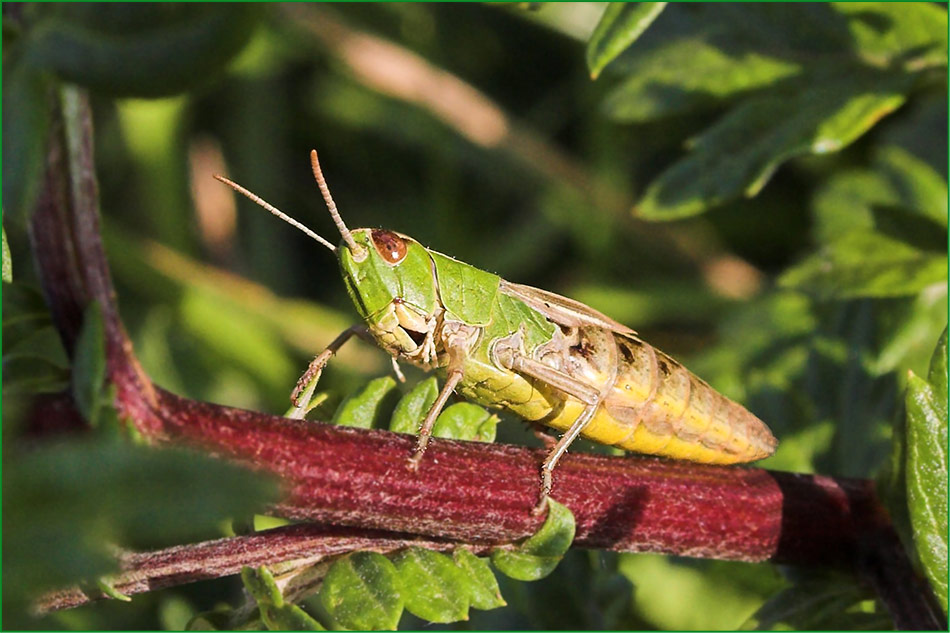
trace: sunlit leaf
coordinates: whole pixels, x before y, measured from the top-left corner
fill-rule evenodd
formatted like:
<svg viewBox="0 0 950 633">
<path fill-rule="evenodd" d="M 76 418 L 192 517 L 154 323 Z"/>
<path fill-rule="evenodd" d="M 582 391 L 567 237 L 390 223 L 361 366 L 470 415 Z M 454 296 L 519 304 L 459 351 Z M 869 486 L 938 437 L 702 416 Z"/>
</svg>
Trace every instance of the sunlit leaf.
<svg viewBox="0 0 950 633">
<path fill-rule="evenodd" d="M 567 507 L 549 498 L 547 518 L 539 531 L 513 549 L 494 549 L 491 555 L 491 561 L 502 573 L 517 580 L 529 581 L 543 578 L 553 571 L 573 541 L 575 529 L 574 516 Z"/>
<path fill-rule="evenodd" d="M 469 585 L 461 569 L 454 563 L 453 559 L 441 553 L 421 548 L 410 548 L 392 556 L 392 561 L 398 571 L 406 610 L 423 619 L 432 622 L 445 623 L 467 620 L 470 602 Z"/>
<path fill-rule="evenodd" d="M 906 438 L 906 477 L 908 502 L 915 543 L 926 574 L 943 609 L 947 610 L 948 545 L 947 540 L 948 523 L 947 502 L 948 455 L 947 450 L 948 433 L 947 404 L 947 330 L 937 344 L 927 381 L 912 374 L 908 380 Z"/>
<path fill-rule="evenodd" d="M 798 75 L 802 70 L 801 65 L 790 60 L 771 56 L 766 52 L 751 49 L 738 56 L 720 48 L 701 35 L 670 39 L 631 59 L 629 76 L 611 92 L 603 103 L 604 112 L 613 120 L 632 123 L 648 121 L 706 107 L 753 90 L 766 87 L 782 79 Z"/>
<path fill-rule="evenodd" d="M 793 92 L 768 94 L 746 100 L 693 142 L 688 155 L 667 169 L 650 184 L 636 208 L 636 214 L 648 219 L 667 220 L 694 215 L 741 196 L 753 197 L 782 163 L 796 156 L 834 152 L 850 144 L 886 115 L 901 105 L 911 82 L 906 75 L 874 72 L 846 66 L 808 82 Z"/>
<path fill-rule="evenodd" d="M 890 63 L 899 63 L 912 70 L 918 70 L 922 68 L 947 66 L 947 11 L 945 6 L 922 2 L 909 3 L 905 6 L 884 2 L 839 2 L 830 4 L 834 10 L 847 18 L 847 28 L 853 39 L 853 50 L 869 62 L 884 66 Z"/>
<path fill-rule="evenodd" d="M 318 595 L 319 602 L 330 618 L 332 627 L 354 630 L 395 630 L 404 607 L 397 570 L 386 557 L 371 552 L 356 552 L 336 561 L 328 571 Z"/>
<path fill-rule="evenodd" d="M 587 62 L 592 78 L 596 78 L 604 68 L 608 64 L 630 46 L 646 30 L 665 8 L 667 2 L 641 2 L 637 3 L 609 3 L 587 45 Z"/>
</svg>

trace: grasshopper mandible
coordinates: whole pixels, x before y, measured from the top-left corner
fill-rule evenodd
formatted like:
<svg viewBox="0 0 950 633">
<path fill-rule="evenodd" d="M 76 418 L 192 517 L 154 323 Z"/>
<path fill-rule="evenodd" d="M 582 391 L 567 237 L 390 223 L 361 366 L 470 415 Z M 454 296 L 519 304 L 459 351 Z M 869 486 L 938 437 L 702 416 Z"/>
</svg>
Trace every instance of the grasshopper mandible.
<svg viewBox="0 0 950 633">
<path fill-rule="evenodd" d="M 214 177 L 321 243 L 337 255 L 346 288 L 364 322 L 346 330 L 312 361 L 290 397 L 295 407 L 291 417 L 302 417 L 317 380 L 332 355 L 355 334 L 374 341 L 393 357 L 427 370 L 440 370 L 446 378 L 441 391 L 424 418 L 409 466 L 415 470 L 422 458 L 437 417 L 453 392 L 484 406 L 506 410 L 530 422 L 565 431 L 543 461 L 538 512 L 543 510 L 552 487 L 552 473 L 562 455 L 579 435 L 599 443 L 637 452 L 712 464 L 730 464 L 754 461 L 772 455 L 778 443 L 767 426 L 752 413 L 720 394 L 673 359 L 640 339 L 634 331 L 581 303 L 549 292 L 510 282 L 425 247 L 408 236 L 388 230 L 363 228 L 351 231 L 345 225 L 328 190 L 315 149 L 310 153 L 313 174 L 343 241 L 336 246 L 236 183 L 219 175 Z"/>
</svg>

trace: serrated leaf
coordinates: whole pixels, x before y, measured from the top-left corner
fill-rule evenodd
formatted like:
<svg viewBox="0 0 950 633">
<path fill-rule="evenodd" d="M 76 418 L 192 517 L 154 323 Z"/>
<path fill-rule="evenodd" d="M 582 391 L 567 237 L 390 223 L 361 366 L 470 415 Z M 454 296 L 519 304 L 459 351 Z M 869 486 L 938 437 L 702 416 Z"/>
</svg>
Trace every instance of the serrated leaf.
<svg viewBox="0 0 950 633">
<path fill-rule="evenodd" d="M 747 92 L 765 87 L 802 72 L 802 66 L 792 61 L 751 49 L 738 56 L 723 50 L 700 35 L 670 39 L 633 58 L 628 77 L 607 96 L 602 106 L 606 115 L 617 121 L 628 123 L 644 122 L 687 112 L 735 97 Z"/>
<path fill-rule="evenodd" d="M 875 231 L 864 230 L 850 232 L 824 246 L 820 251 L 787 270 L 778 281 L 782 287 L 798 289 L 821 298 L 889 297 L 915 294 L 928 286 L 947 279 L 947 254 L 920 250 L 906 243 Z"/>
<path fill-rule="evenodd" d="M 105 6 L 94 10 L 88 7 L 60 6 L 33 29 L 30 40 L 29 58 L 38 66 L 53 70 L 63 79 L 113 95 L 151 97 L 174 94 L 206 81 L 223 67 L 247 43 L 260 9 L 251 5 L 185 5 L 144 7 Z"/>
<path fill-rule="evenodd" d="M 415 385 L 416 386 L 400 399 L 395 408 L 390 423 L 389 430 L 395 432 L 417 434 L 423 419 L 437 398 L 439 391 L 438 383 L 436 377 L 431 377 Z"/>
<path fill-rule="evenodd" d="M 945 6 L 922 2 L 909 3 L 905 6 L 886 2 L 839 2 L 829 4 L 837 12 L 847 18 L 847 24 L 855 53 L 870 62 L 881 66 L 898 63 L 911 70 L 919 70 L 923 68 L 947 66 L 947 11 Z"/>
<path fill-rule="evenodd" d="M 363 428 L 380 428 L 382 420 L 387 411 L 388 398 L 395 393 L 396 383 L 392 377 L 384 376 L 372 380 L 360 390 L 350 396 L 339 406 L 332 419 L 333 424 Z"/>
<path fill-rule="evenodd" d="M 281 606 L 269 605 L 264 605 L 260 607 L 261 618 L 269 630 L 274 631 L 322 631 L 327 630 L 318 621 L 297 605 L 288 603 Z"/>
<path fill-rule="evenodd" d="M 936 397 L 935 402 L 938 415 L 946 421 L 947 415 L 948 371 L 948 347 L 947 330 L 946 327 L 938 342 L 931 360 L 927 379 L 934 391 Z"/>
<path fill-rule="evenodd" d="M 573 515 L 567 507 L 549 498 L 548 503 L 548 516 L 538 532 L 513 549 L 496 549 L 492 551 L 491 562 L 503 573 L 517 580 L 528 581 L 543 578 L 552 572 L 569 548 L 573 540 L 575 531 L 575 523 Z"/>
<path fill-rule="evenodd" d="M 916 549 L 935 594 L 945 612 L 947 608 L 948 542 L 947 488 L 948 466 L 947 443 L 947 330 L 939 341 L 932 361 L 929 383 L 910 372 L 906 402 L 906 476 L 908 504 Z"/>
<path fill-rule="evenodd" d="M 92 302 L 85 308 L 82 326 L 76 342 L 72 368 L 72 395 L 78 409 L 85 419 L 93 426 L 97 425 L 99 411 L 102 405 L 103 386 L 106 378 L 105 337 L 104 325 L 101 308 L 97 302 Z"/>
<path fill-rule="evenodd" d="M 471 607 L 480 610 L 489 610 L 504 606 L 507 604 L 503 598 L 497 581 L 487 558 L 478 557 L 468 550 L 460 547 L 453 552 L 453 559 L 456 565 L 462 570 L 468 585 L 469 598 L 471 603 Z"/>
<path fill-rule="evenodd" d="M 284 603 L 284 598 L 271 572 L 265 567 L 254 568 L 246 566 L 241 569 L 241 578 L 246 590 L 257 602 L 259 606 L 270 605 L 281 607 Z"/>
<path fill-rule="evenodd" d="M 912 81 L 903 74 L 873 72 L 857 67 L 842 67 L 827 70 L 823 77 L 813 77 L 798 90 L 771 93 L 747 99 L 694 141 L 687 156 L 664 171 L 649 186 L 634 212 L 639 216 L 654 220 L 670 220 L 693 215 L 742 196 L 754 197 L 781 164 L 796 156 L 837 151 L 848 145 L 904 102 Z"/>
<path fill-rule="evenodd" d="M 447 407 L 439 416 L 433 428 L 433 436 L 440 438 L 490 442 L 494 441 L 497 425 L 499 418 L 477 405 L 467 402 L 460 402 Z"/>
<path fill-rule="evenodd" d="M 2 244 L 0 252 L 0 258 L 2 258 L 2 262 L 0 265 L 2 281 L 6 283 L 13 283 L 12 270 L 12 262 L 11 255 L 6 236 L 5 228 L 0 227 L 0 236 L 2 236 Z"/>
<path fill-rule="evenodd" d="M 632 44 L 653 22 L 665 8 L 667 2 L 649 2 L 627 3 L 609 3 L 588 42 L 586 54 L 587 63 L 592 78 L 596 79 L 605 67 Z"/>
<path fill-rule="evenodd" d="M 468 619 L 468 612 L 470 603 L 469 586 L 460 568 L 456 566 L 453 560 L 444 554 L 421 548 L 410 548 L 392 556 L 392 561 L 398 571 L 405 609 L 418 617 L 431 622 L 448 623 Z"/>
<path fill-rule="evenodd" d="M 341 628 L 353 630 L 395 630 L 404 608 L 396 567 L 386 558 L 374 552 L 356 552 L 335 562 L 328 571 L 318 595 L 320 604 L 330 619 L 332 628 Z"/>
</svg>

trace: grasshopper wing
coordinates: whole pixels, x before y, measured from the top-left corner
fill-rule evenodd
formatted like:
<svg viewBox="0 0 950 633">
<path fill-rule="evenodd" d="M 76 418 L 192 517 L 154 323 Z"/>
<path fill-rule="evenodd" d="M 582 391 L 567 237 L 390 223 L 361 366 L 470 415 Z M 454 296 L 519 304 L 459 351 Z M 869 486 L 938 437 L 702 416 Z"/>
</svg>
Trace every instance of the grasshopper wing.
<svg viewBox="0 0 950 633">
<path fill-rule="evenodd" d="M 619 334 L 637 334 L 634 330 L 615 321 L 582 303 L 545 290 L 501 280 L 499 290 L 510 297 L 515 298 L 523 302 L 540 313 L 552 322 L 570 327 L 600 327 Z"/>
</svg>

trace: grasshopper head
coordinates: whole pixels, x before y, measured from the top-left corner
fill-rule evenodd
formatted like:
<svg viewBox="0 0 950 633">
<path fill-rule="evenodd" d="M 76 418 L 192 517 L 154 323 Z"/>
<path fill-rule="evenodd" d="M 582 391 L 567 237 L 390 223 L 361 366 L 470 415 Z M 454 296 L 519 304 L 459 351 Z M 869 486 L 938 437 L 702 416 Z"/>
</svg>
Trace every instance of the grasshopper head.
<svg viewBox="0 0 950 633">
<path fill-rule="evenodd" d="M 342 274 L 350 297 L 372 333 L 382 346 L 392 353 L 427 363 L 434 353 L 432 338 L 437 308 L 436 282 L 431 259 L 426 249 L 412 238 L 388 230 L 374 229 L 358 229 L 350 233 L 356 249 L 344 242 L 337 248 Z"/>
<path fill-rule="evenodd" d="M 436 280 L 432 261 L 427 250 L 413 239 L 395 232 L 377 229 L 359 229 L 351 232 L 342 220 L 326 184 L 314 149 L 311 153 L 311 163 L 314 176 L 342 238 L 340 245 L 336 246 L 246 189 L 222 176 L 215 177 L 328 248 L 338 256 L 347 289 L 358 311 L 379 343 L 391 353 L 425 365 L 431 363 L 436 354 L 434 338 L 438 305 L 436 295 Z"/>
</svg>

